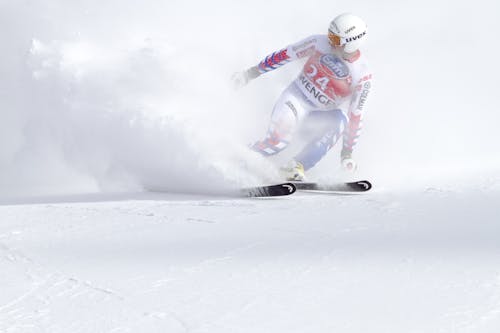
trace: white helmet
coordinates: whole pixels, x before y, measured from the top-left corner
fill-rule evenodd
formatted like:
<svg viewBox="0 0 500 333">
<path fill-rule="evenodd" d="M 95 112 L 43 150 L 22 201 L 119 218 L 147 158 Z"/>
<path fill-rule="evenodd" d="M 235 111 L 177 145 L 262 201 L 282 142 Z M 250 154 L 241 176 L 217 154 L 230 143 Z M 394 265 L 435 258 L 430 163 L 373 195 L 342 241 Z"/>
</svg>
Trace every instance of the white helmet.
<svg viewBox="0 0 500 333">
<path fill-rule="evenodd" d="M 349 13 L 345 13 L 338 16 L 330 23 L 329 34 L 330 43 L 334 46 L 343 46 L 344 51 L 348 53 L 352 53 L 357 51 L 364 40 L 367 32 L 367 27 L 365 23 L 361 18 Z"/>
</svg>

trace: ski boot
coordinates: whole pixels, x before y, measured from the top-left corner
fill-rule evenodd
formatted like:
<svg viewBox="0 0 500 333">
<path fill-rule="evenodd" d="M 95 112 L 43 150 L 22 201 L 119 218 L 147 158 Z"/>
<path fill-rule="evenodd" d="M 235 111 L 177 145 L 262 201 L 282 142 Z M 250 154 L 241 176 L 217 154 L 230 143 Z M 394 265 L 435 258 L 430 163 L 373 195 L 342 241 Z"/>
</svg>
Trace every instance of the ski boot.
<svg viewBox="0 0 500 333">
<path fill-rule="evenodd" d="M 280 168 L 280 172 L 284 177 L 287 181 L 304 181 L 305 179 L 305 171 L 303 166 L 301 163 L 294 160 L 292 160 L 289 162 L 284 166 Z"/>
</svg>

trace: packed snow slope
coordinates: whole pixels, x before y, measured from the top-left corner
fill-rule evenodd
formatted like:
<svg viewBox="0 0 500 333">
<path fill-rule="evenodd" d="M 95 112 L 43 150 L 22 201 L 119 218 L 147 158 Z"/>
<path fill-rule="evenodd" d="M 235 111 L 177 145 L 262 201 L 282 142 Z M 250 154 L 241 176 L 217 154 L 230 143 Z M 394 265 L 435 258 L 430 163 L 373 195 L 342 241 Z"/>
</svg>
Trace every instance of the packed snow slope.
<svg viewBox="0 0 500 333">
<path fill-rule="evenodd" d="M 193 332 L 218 332 L 405 332 L 496 333 L 500 330 L 500 154 L 496 95 L 500 50 L 497 40 L 499 3 L 492 1 L 369 1 L 291 3 L 287 1 L 140 1 L 0 1 L 0 39 L 2 43 L 0 75 L 0 332 Z M 253 81 L 245 89 L 234 92 L 228 81 L 232 73 L 253 66 L 266 55 L 311 34 L 325 33 L 331 18 L 347 10 L 363 16 L 370 27 L 366 50 L 376 82 L 367 109 L 364 131 L 354 156 L 360 164 L 358 174 L 349 177 L 372 179 L 375 190 L 365 195 L 341 196 L 300 193 L 277 199 L 247 199 L 228 196 L 229 190 L 274 179 L 277 160 L 265 160 L 248 151 L 247 144 L 264 136 L 273 101 L 302 67 L 298 61 Z M 311 179 L 338 180 L 338 147 L 310 173 Z"/>
<path fill-rule="evenodd" d="M 500 327 L 500 246 L 497 202 L 500 198 L 500 182 L 498 178 L 493 188 L 491 182 L 471 191 L 453 188 L 436 188 L 412 194 L 388 191 L 364 196 L 337 196 L 300 193 L 284 200 L 231 199 L 159 194 L 53 198 L 44 203 L 1 206 L 0 245 L 0 332 L 192 332 L 229 333 L 240 332 L 349 332 L 402 332 L 497 333 Z"/>
</svg>

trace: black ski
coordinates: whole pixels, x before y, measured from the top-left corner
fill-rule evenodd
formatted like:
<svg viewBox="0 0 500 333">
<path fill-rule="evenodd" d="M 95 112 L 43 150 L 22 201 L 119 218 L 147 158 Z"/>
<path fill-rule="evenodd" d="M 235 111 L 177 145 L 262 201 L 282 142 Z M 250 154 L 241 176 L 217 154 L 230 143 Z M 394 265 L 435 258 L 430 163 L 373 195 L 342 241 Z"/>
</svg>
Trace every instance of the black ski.
<svg viewBox="0 0 500 333">
<path fill-rule="evenodd" d="M 369 181 L 364 180 L 360 181 L 332 184 L 323 184 L 311 182 L 293 182 L 297 190 L 313 191 L 334 192 L 356 193 L 369 191 L 372 187 L 372 185 Z"/>
<path fill-rule="evenodd" d="M 296 190 L 296 186 L 291 183 L 282 183 L 280 184 L 271 185 L 265 186 L 259 186 L 247 188 L 242 189 L 241 192 L 244 196 L 249 197 L 266 197 L 283 196 L 293 194 Z"/>
</svg>

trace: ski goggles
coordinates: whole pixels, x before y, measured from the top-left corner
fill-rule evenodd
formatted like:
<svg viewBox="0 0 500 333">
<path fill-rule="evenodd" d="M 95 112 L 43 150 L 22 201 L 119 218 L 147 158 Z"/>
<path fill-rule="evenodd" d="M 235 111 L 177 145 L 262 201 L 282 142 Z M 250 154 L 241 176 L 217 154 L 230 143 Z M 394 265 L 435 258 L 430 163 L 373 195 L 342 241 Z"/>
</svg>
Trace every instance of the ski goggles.
<svg viewBox="0 0 500 333">
<path fill-rule="evenodd" d="M 336 34 L 331 31 L 328 32 L 328 37 L 330 42 L 332 46 L 339 46 L 343 45 L 342 40 L 342 38 Z"/>
</svg>

